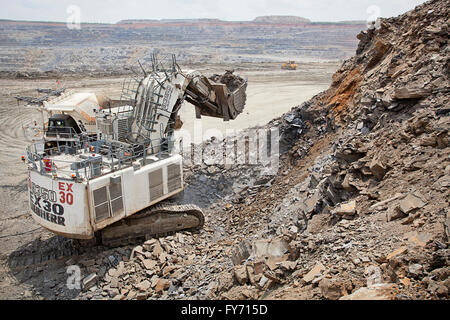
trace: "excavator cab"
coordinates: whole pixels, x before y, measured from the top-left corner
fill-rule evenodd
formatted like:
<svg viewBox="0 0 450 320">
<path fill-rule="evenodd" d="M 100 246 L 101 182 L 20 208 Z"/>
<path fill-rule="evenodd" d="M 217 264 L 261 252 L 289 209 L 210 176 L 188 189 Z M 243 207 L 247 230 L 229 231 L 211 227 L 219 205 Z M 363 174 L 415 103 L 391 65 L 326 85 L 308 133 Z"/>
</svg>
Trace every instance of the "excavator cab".
<svg viewBox="0 0 450 320">
<path fill-rule="evenodd" d="M 45 147 L 47 151 L 54 149 L 59 149 L 57 147 L 68 146 L 68 152 L 71 153 L 75 152 L 73 145 L 81 139 L 79 135 L 81 132 L 80 128 L 74 119 L 70 115 L 62 114 L 55 114 L 50 117 L 48 121 L 48 125 L 45 131 Z"/>
<path fill-rule="evenodd" d="M 62 139 L 73 138 L 76 134 L 80 134 L 81 130 L 75 121 L 71 116 L 63 114 L 55 114 L 49 118 L 48 123 L 48 127 L 46 133 L 46 138 L 55 138 L 57 137 Z"/>
</svg>

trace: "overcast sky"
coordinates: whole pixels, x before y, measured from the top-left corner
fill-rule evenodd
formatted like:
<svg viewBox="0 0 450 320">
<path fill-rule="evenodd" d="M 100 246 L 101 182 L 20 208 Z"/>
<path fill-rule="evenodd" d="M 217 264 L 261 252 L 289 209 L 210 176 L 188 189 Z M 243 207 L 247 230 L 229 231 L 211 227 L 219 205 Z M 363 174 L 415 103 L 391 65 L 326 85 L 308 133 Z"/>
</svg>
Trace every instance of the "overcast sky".
<svg viewBox="0 0 450 320">
<path fill-rule="evenodd" d="M 373 20 L 373 16 L 389 17 L 396 16 L 414 8 L 415 6 L 424 2 L 424 0 L 189 0 L 70 0 L 0 0 L 1 10 L 0 19 L 51 21 L 65 22 L 74 14 L 73 5 L 79 8 L 81 22 L 99 22 L 114 23 L 123 19 L 172 19 L 195 18 L 215 18 L 234 21 L 245 20 L 253 20 L 256 16 L 269 15 L 292 15 L 304 17 L 314 21 Z"/>
</svg>

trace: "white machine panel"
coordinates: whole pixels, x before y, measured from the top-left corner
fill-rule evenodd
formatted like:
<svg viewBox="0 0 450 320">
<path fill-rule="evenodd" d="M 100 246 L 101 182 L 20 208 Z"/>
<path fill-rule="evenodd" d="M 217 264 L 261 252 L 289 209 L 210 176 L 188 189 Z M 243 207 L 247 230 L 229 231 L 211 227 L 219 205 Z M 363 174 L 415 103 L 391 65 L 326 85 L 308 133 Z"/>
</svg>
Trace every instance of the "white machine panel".
<svg viewBox="0 0 450 320">
<path fill-rule="evenodd" d="M 89 221 L 89 208 L 87 204 L 86 193 L 86 185 L 72 180 L 60 179 L 54 179 L 49 175 L 41 175 L 37 172 L 29 170 L 28 186 L 30 206 L 33 218 L 44 227 L 55 233 L 74 238 L 89 238 L 93 236 L 93 231 Z"/>
<path fill-rule="evenodd" d="M 178 193 L 183 190 L 182 171 L 182 159 L 181 155 L 175 155 L 165 159 L 159 160 L 142 166 L 137 169 L 130 167 L 93 179 L 89 181 L 89 203 L 91 207 L 91 220 L 95 230 L 99 230 L 115 222 L 120 220 L 125 216 L 129 216 L 149 206 Z M 168 168 L 171 168 L 171 177 L 168 177 Z M 160 173 L 160 179 L 156 178 Z"/>
</svg>

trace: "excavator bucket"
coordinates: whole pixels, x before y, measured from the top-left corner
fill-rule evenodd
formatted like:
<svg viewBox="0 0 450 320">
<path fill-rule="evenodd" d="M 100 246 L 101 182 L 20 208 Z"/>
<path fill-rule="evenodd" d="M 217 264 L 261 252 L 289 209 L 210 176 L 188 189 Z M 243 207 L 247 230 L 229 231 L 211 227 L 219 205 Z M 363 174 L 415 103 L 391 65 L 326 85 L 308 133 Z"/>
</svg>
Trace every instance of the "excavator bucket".
<svg viewBox="0 0 450 320">
<path fill-rule="evenodd" d="M 233 75 L 233 71 L 227 71 L 222 75 L 215 75 L 209 78 L 203 76 L 193 79 L 189 84 L 186 91 L 187 95 L 185 99 L 196 107 L 196 115 L 198 119 L 202 116 L 206 116 L 222 118 L 226 121 L 235 119 L 244 109 L 246 101 L 246 95 L 247 81 L 239 76 Z"/>
</svg>

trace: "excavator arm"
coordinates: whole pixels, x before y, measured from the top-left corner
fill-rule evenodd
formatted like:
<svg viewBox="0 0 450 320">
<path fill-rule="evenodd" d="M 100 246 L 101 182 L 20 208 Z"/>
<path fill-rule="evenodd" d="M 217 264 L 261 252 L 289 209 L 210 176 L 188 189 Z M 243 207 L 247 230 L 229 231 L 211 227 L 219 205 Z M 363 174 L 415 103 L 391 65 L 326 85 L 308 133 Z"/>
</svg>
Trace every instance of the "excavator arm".
<svg viewBox="0 0 450 320">
<path fill-rule="evenodd" d="M 154 152 L 158 152 L 161 141 L 168 141 L 173 134 L 178 112 L 182 106 L 185 100 L 195 106 L 197 119 L 203 116 L 221 118 L 225 121 L 233 120 L 243 111 L 246 101 L 247 80 L 233 74 L 233 70 L 228 70 L 222 75 L 214 75 L 208 78 L 198 71 L 183 71 L 173 62 L 172 67 L 161 69 L 155 68 L 140 81 L 135 91 L 133 114 L 126 142 L 143 144 Z"/>
</svg>

